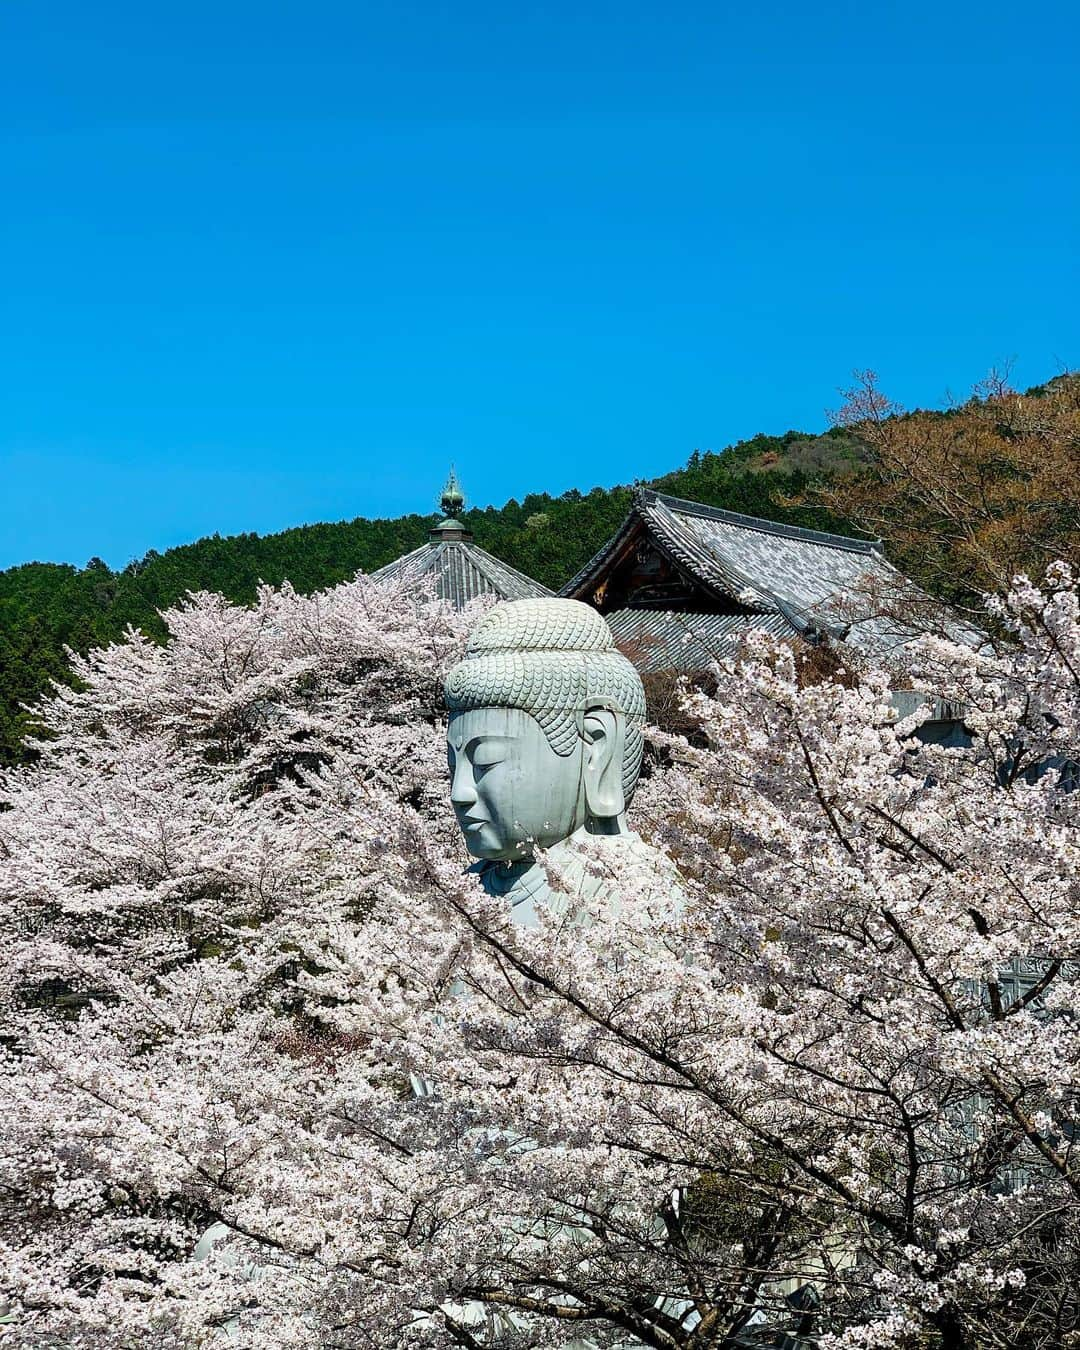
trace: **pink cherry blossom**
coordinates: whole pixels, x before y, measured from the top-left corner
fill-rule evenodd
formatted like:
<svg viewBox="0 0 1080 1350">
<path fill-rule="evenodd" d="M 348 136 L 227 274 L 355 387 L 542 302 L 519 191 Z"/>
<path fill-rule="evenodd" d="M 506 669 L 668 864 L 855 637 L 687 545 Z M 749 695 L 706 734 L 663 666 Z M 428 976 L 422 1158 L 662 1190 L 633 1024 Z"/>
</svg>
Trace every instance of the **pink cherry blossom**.
<svg viewBox="0 0 1080 1350">
<path fill-rule="evenodd" d="M 951 749 L 920 742 L 917 716 L 898 722 L 888 673 L 864 669 L 845 683 L 808 681 L 798 653 L 760 637 L 721 672 L 717 696 L 691 698 L 699 733 L 689 740 L 655 734 L 632 822 L 660 854 L 596 849 L 618 901 L 522 927 L 474 882 L 447 803 L 440 676 L 458 657 L 476 616 L 361 579 L 311 597 L 265 588 L 251 609 L 201 594 L 165 615 L 171 640 L 158 647 L 139 635 L 76 662 L 80 691 L 57 690 L 37 764 L 0 780 L 1 1283 L 9 1305 L 0 1340 L 23 1347 L 491 1347 L 729 1347 L 761 1326 L 808 1329 L 823 1347 L 1055 1347 L 1077 1333 L 1080 1169 L 1075 1150 L 1080 1052 L 1080 793 L 1068 791 L 1080 750 L 1080 617 L 1073 578 L 1058 567 L 1041 588 L 1024 579 L 992 608 L 1007 641 L 978 650 L 927 638 L 904 678 L 964 706 L 971 745 Z"/>
</svg>

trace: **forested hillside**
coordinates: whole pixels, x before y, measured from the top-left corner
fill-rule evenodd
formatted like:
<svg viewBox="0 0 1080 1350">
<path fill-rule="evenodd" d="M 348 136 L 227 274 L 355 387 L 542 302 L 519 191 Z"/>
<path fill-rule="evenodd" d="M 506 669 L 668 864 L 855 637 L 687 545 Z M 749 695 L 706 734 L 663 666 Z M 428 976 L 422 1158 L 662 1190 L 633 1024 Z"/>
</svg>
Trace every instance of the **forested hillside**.
<svg viewBox="0 0 1080 1350">
<path fill-rule="evenodd" d="M 1019 570 L 1039 579 L 1056 558 L 1080 570 L 1080 377 L 1067 372 L 1022 394 L 994 373 L 965 402 L 941 411 L 906 411 L 885 397 L 868 371 L 850 393 L 833 429 L 822 436 L 790 431 L 781 436 L 760 435 L 718 452 L 694 452 L 684 466 L 650 483 L 665 492 L 736 511 L 814 527 L 883 537 L 893 563 L 931 592 L 959 605 L 978 606 L 984 593 L 1004 590 Z M 307 525 L 271 535 L 215 536 L 142 558 L 115 572 L 96 558 L 83 567 L 33 562 L 0 573 L 0 763 L 17 760 L 31 719 L 24 710 L 56 679 L 69 680 L 65 646 L 81 651 L 115 640 L 132 624 L 154 637 L 164 635 L 157 613 L 190 591 L 210 589 L 242 603 L 253 599 L 258 583 L 289 581 L 304 594 L 335 584 L 362 570 L 370 572 L 422 543 L 437 514 Z M 480 546 L 556 590 L 608 539 L 628 509 L 632 486 L 550 495 L 543 493 L 462 514 Z"/>
<path fill-rule="evenodd" d="M 82 651 L 118 638 L 129 624 L 157 637 L 163 634 L 157 612 L 191 590 L 210 589 L 237 601 L 251 601 L 261 580 L 275 585 L 287 579 L 302 593 L 335 584 L 360 570 L 371 571 L 423 543 L 437 514 L 378 520 L 362 519 L 304 526 L 269 535 L 214 536 L 160 553 L 153 551 L 117 572 L 96 558 L 83 567 L 35 562 L 0 572 L 0 763 L 17 759 L 29 719 L 21 705 L 34 701 L 53 679 L 67 679 L 66 645 Z M 858 441 L 841 430 L 818 436 L 791 431 L 779 437 L 761 435 L 720 452 L 694 452 L 685 466 L 651 483 L 666 492 L 737 511 L 823 528 L 850 529 L 849 523 L 821 507 L 790 504 L 811 485 L 835 478 L 859 459 Z M 495 507 L 466 510 L 463 518 L 482 547 L 555 590 L 603 544 L 626 514 L 632 487 L 570 491 L 556 498 L 542 492 Z"/>
</svg>

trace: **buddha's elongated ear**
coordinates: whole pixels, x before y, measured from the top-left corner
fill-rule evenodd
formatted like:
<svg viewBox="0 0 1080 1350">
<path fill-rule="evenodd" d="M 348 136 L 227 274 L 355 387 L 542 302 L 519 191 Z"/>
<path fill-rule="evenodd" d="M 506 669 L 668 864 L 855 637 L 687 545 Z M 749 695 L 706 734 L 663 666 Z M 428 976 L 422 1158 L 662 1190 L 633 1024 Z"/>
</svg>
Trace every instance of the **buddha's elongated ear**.
<svg viewBox="0 0 1080 1350">
<path fill-rule="evenodd" d="M 586 710 L 583 726 L 583 779 L 587 809 L 590 815 L 599 819 L 612 819 L 621 815 L 625 808 L 622 779 L 625 738 L 625 717 L 622 713 L 603 706 Z"/>
</svg>

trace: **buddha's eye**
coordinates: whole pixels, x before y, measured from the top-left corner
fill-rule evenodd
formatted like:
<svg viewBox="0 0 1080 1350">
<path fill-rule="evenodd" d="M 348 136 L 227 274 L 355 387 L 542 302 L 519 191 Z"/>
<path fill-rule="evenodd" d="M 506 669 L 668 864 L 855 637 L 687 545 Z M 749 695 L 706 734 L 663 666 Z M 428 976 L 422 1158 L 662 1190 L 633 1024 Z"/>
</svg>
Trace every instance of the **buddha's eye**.
<svg viewBox="0 0 1080 1350">
<path fill-rule="evenodd" d="M 474 780 L 478 781 L 491 769 L 504 762 L 508 753 L 508 747 L 502 738 L 478 737 L 466 746 L 466 752 L 472 767 Z"/>
<path fill-rule="evenodd" d="M 479 747 L 473 751 L 470 757 L 473 769 L 474 778 L 478 780 L 484 776 L 487 772 L 503 762 L 504 756 L 498 748 L 489 746 L 490 747 Z"/>
</svg>

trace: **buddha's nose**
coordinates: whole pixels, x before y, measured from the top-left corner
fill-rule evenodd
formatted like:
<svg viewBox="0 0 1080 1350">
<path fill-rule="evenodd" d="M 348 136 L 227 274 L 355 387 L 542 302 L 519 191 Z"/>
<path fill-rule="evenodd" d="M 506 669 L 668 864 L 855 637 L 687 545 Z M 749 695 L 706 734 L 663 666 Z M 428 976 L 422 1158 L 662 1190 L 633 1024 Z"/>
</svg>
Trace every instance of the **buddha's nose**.
<svg viewBox="0 0 1080 1350">
<path fill-rule="evenodd" d="M 465 810 L 476 802 L 477 796 L 472 775 L 467 766 L 459 760 L 454 769 L 452 778 L 450 798 L 452 805 Z"/>
</svg>

